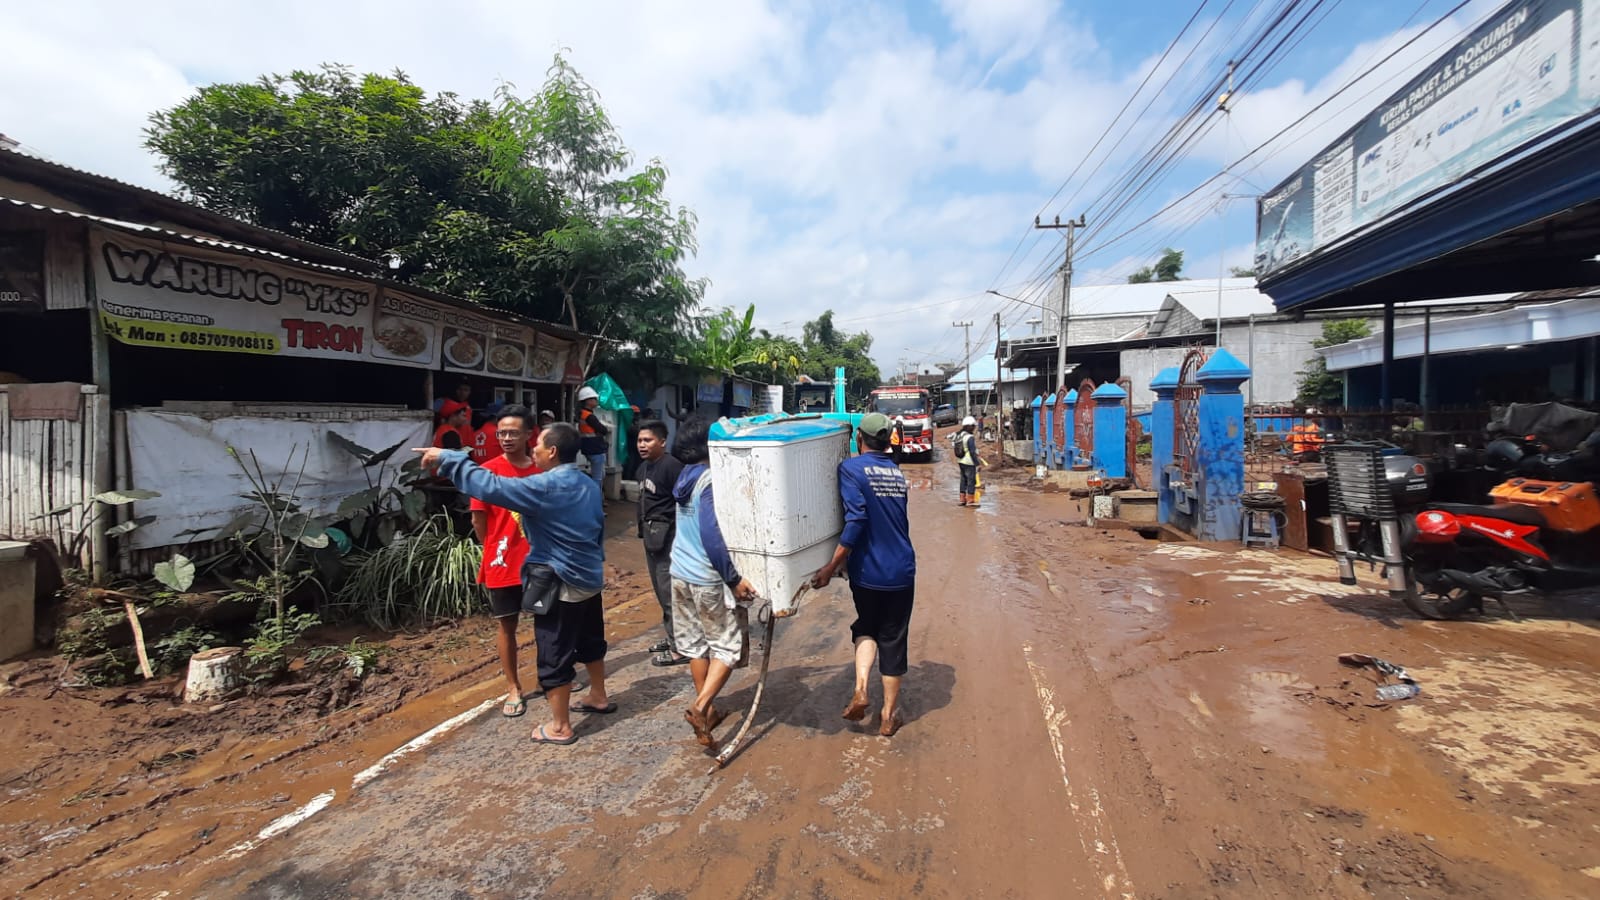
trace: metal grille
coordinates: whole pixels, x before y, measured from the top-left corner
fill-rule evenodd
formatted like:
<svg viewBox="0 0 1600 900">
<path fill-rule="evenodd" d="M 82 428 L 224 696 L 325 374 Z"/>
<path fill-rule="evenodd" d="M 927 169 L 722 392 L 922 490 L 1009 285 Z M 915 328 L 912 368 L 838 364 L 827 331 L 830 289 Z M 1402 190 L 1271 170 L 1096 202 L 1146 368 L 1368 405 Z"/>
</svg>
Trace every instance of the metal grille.
<svg viewBox="0 0 1600 900">
<path fill-rule="evenodd" d="M 1395 514 L 1393 499 L 1389 489 L 1382 455 L 1377 445 L 1343 444 L 1327 447 L 1322 454 L 1328 469 L 1330 509 L 1333 513 L 1353 517 L 1384 520 L 1393 518 Z"/>
<path fill-rule="evenodd" d="M 1191 483 L 1198 468 L 1199 428 L 1198 409 L 1202 389 L 1196 375 L 1208 357 L 1204 348 L 1193 348 L 1185 355 L 1180 372 L 1179 385 L 1175 393 L 1174 428 L 1174 456 L 1185 481 Z"/>
</svg>

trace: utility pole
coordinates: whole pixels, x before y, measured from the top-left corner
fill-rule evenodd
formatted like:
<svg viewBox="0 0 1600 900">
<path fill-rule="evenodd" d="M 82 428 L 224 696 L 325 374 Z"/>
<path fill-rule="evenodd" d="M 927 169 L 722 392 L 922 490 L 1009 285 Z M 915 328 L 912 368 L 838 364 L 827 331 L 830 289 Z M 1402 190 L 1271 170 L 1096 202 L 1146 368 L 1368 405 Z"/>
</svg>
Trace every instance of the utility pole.
<svg viewBox="0 0 1600 900">
<path fill-rule="evenodd" d="M 1002 331 L 1002 316 L 998 311 L 993 317 L 996 330 L 996 375 L 994 386 L 996 401 L 996 439 L 999 445 L 998 461 L 1001 467 L 1005 466 L 1005 439 L 1006 422 L 1009 412 L 1004 399 L 1003 355 L 1004 345 Z"/>
<path fill-rule="evenodd" d="M 1086 227 L 1085 217 L 1081 214 L 1076 221 L 1061 222 L 1059 216 L 1055 217 L 1053 224 L 1043 224 L 1037 216 L 1035 222 L 1035 229 L 1059 230 L 1066 229 L 1066 241 L 1064 261 L 1062 268 L 1063 285 L 1057 337 L 1057 368 L 1061 385 L 1065 385 L 1067 380 L 1066 369 L 1069 324 L 1070 318 L 1070 294 L 1073 265 L 1075 234 L 1077 230 Z"/>
<path fill-rule="evenodd" d="M 970 339 L 970 329 L 972 322 L 966 321 L 964 322 L 953 322 L 952 327 L 962 328 L 964 332 L 964 343 L 965 351 L 963 369 L 964 384 L 963 399 L 963 417 L 970 415 L 970 384 L 971 380 L 970 373 L 971 360 Z"/>
</svg>

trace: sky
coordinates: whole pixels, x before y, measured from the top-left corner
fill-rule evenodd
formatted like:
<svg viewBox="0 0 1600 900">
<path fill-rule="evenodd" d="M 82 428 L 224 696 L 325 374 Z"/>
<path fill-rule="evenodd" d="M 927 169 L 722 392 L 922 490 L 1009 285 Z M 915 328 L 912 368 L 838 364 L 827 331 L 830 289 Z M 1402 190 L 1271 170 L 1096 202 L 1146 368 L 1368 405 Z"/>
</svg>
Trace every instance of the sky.
<svg viewBox="0 0 1600 900">
<path fill-rule="evenodd" d="M 47 159 L 164 191 L 174 191 L 141 141 L 149 113 L 180 103 L 201 85 L 338 62 L 366 71 L 403 70 L 424 89 L 486 98 L 504 81 L 531 93 L 561 51 L 597 90 L 622 137 L 640 162 L 658 157 L 668 168 L 670 198 L 697 214 L 700 250 L 688 274 L 709 278 L 708 307 L 756 305 L 758 326 L 798 336 L 804 322 L 831 308 L 840 327 L 874 335 L 873 355 L 885 373 L 963 358 L 962 330 L 950 323 L 971 320 L 974 354 L 992 353 L 996 312 L 1012 334 L 1049 313 L 983 293 L 990 288 L 1032 302 L 1044 301 L 1064 244 L 1057 233 L 1033 230 L 1033 219 L 1096 213 L 1078 246 L 1074 284 L 1115 284 L 1170 246 L 1185 250 L 1185 277 L 1208 278 L 1252 260 L 1255 196 L 1268 191 L 1501 3 L 1480 0 L 1425 32 L 1457 4 L 1451 0 L 1303 0 L 1299 8 L 1317 10 L 1277 62 L 1236 93 L 1201 138 L 1155 182 L 1114 203 L 1117 177 L 1156 142 L 1234 55 L 1245 55 L 1244 39 L 1286 0 L 936 0 L 710 0 L 592 3 L 496 2 L 419 3 L 408 0 L 242 4 L 54 0 L 9 9 L 7 52 L 0 56 L 0 131 Z M 1237 166 L 1229 166 L 1316 105 L 1346 87 L 1326 108 Z M 1199 187 L 1190 199 L 1163 213 L 1163 207 Z"/>
</svg>

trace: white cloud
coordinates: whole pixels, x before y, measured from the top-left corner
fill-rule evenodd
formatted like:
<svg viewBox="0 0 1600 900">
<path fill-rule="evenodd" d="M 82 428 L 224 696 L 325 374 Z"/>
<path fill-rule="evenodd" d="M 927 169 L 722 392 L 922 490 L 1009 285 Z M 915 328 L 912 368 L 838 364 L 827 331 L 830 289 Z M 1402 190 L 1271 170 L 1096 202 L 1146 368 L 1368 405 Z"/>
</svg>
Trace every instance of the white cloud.
<svg viewBox="0 0 1600 900">
<path fill-rule="evenodd" d="M 641 159 L 659 157 L 669 166 L 672 198 L 698 212 L 702 250 L 690 270 L 711 277 L 711 305 L 757 304 L 760 324 L 798 333 L 800 323 L 831 306 L 844 324 L 872 331 L 885 370 L 913 346 L 928 356 L 959 357 L 960 334 L 949 321 L 987 318 L 1002 304 L 984 294 L 1041 204 L 1093 143 L 1155 60 L 1169 35 L 1152 35 L 1139 58 L 1112 59 L 1091 24 L 1053 0 L 941 0 L 949 36 L 919 29 L 900 9 L 832 0 L 685 0 L 615 4 L 538 4 L 476 0 L 446 7 L 403 0 L 320 3 L 303 0 L 251 6 L 182 0 L 139 9 L 83 0 L 60 0 L 8 10 L 8 52 L 0 60 L 0 130 L 60 162 L 167 190 L 139 134 L 150 112 L 179 102 L 194 86 L 339 61 L 363 71 L 405 70 L 423 88 L 481 98 L 503 79 L 532 91 L 560 49 L 597 89 L 625 140 Z M 1311 88 L 1294 80 L 1266 87 L 1238 107 L 1234 148 L 1275 131 L 1377 48 L 1365 46 Z M 1121 146 L 1101 149 L 1113 163 L 1080 193 L 1080 207 L 1102 187 L 1112 170 L 1166 123 L 1152 118 Z M 1003 280 L 1015 283 L 1058 259 L 1059 240 L 1031 242 Z M 1129 258 L 1078 273 L 1116 281 L 1137 258 L 1135 241 L 1112 252 Z M 1198 148 L 1203 159 L 1218 159 L 1228 149 L 1213 142 Z M 1286 167 L 1307 157 L 1298 143 L 1280 157 Z M 1157 224 L 1182 225 L 1179 214 Z"/>
</svg>

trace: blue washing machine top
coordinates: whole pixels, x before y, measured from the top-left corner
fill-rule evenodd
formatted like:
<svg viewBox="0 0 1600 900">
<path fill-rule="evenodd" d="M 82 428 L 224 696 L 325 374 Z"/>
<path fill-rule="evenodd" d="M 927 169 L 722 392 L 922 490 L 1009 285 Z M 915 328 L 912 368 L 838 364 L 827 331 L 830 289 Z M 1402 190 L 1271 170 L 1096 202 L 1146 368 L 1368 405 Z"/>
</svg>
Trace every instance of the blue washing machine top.
<svg viewBox="0 0 1600 900">
<path fill-rule="evenodd" d="M 720 442 L 776 442 L 783 443 L 801 441 L 828 435 L 849 432 L 849 423 L 824 418 L 819 415 L 792 416 L 785 414 L 764 414 L 757 416 L 734 419 L 722 418 L 712 425 L 709 434 L 710 440 Z"/>
</svg>

